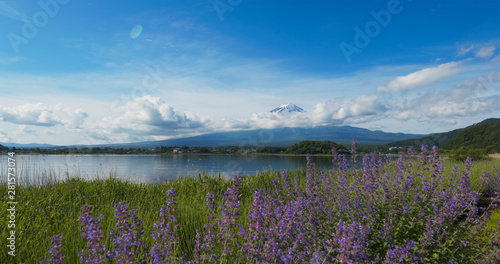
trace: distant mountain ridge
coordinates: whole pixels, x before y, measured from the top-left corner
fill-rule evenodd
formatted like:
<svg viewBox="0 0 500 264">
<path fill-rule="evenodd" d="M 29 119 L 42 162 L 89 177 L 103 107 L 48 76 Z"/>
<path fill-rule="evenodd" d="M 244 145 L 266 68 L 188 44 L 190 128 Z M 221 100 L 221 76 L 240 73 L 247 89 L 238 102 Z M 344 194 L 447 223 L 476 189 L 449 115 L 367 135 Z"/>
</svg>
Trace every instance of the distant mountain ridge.
<svg viewBox="0 0 500 264">
<path fill-rule="evenodd" d="M 388 133 L 380 131 L 373 131 L 366 129 L 347 126 L 321 126 L 310 128 L 292 128 L 288 127 L 275 129 L 261 129 L 245 131 L 221 132 L 196 136 L 192 137 L 166 140 L 121 144 L 114 144 L 100 145 L 103 147 L 128 148 L 151 148 L 159 146 L 226 146 L 230 145 L 237 146 L 290 146 L 299 142 L 308 140 L 321 141 L 333 141 L 340 144 L 350 144 L 354 137 L 360 144 L 367 143 L 381 144 L 397 140 L 422 137 L 427 135 L 396 133 Z"/>
<path fill-rule="evenodd" d="M 397 133 L 388 133 L 381 131 L 372 131 L 367 129 L 348 126 L 320 126 L 311 128 L 289 127 L 273 129 L 262 129 L 242 131 L 220 132 L 190 137 L 166 140 L 113 144 L 77 145 L 58 146 L 47 144 L 27 144 L 1 143 L 7 147 L 26 148 L 41 148 L 50 149 L 73 148 L 96 147 L 127 148 L 152 148 L 162 146 L 235 146 L 290 146 L 299 142 L 308 140 L 319 141 L 333 141 L 337 143 L 347 145 L 351 144 L 353 138 L 357 140 L 360 144 L 381 144 L 399 140 L 423 137 L 428 135 Z"/>
<path fill-rule="evenodd" d="M 6 147 L 13 148 L 11 147 L 20 148 L 56 148 L 60 148 L 59 146 L 48 144 L 29 143 L 25 144 L 11 143 L 0 143 L 2 145 Z"/>
</svg>

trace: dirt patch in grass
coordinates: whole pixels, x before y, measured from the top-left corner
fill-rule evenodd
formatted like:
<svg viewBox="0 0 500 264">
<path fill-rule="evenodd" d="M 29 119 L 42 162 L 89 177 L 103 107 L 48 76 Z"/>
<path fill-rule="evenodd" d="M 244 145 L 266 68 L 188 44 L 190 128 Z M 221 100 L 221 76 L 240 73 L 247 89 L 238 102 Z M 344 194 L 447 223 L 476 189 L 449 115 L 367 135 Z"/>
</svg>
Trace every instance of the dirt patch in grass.
<svg viewBox="0 0 500 264">
<path fill-rule="evenodd" d="M 489 154 L 488 156 L 496 160 L 500 160 L 500 153 L 497 153 L 493 154 Z"/>
</svg>

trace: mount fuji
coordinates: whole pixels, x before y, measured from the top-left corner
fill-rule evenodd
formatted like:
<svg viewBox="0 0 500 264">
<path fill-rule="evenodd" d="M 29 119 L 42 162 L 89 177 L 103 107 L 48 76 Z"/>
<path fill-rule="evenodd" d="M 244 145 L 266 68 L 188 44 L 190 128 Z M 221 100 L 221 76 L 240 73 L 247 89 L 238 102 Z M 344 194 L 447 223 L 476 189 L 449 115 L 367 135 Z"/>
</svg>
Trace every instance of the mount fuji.
<svg viewBox="0 0 500 264">
<path fill-rule="evenodd" d="M 288 104 L 280 105 L 280 106 L 268 112 L 275 113 L 280 113 L 301 112 L 305 112 L 303 109 L 294 104 L 290 103 Z"/>
</svg>

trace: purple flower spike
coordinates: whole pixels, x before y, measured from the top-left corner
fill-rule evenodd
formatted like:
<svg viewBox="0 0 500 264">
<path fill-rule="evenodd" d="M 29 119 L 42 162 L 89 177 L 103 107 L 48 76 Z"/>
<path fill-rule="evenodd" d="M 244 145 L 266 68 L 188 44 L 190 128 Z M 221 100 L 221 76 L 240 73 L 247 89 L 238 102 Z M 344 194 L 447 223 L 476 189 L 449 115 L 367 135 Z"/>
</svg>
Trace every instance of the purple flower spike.
<svg viewBox="0 0 500 264">
<path fill-rule="evenodd" d="M 214 194 L 209 192 L 206 196 L 206 203 L 209 210 L 208 215 L 208 223 L 204 225 L 205 230 L 206 230 L 203 234 L 203 240 L 201 239 L 201 235 L 198 231 L 197 235 L 195 249 L 195 253 L 194 258 L 200 261 L 216 262 L 215 249 L 215 226 L 216 210 L 217 206 Z"/>
<path fill-rule="evenodd" d="M 353 163 L 357 157 L 357 146 L 358 148 L 356 140 L 353 137 L 352 141 L 352 145 L 351 150 L 352 157 Z"/>
<path fill-rule="evenodd" d="M 115 205 L 115 217 L 117 220 L 117 229 L 112 229 L 110 233 L 115 246 L 114 253 L 114 258 L 118 264 L 125 263 L 146 263 L 144 256 L 142 252 L 146 252 L 142 239 L 143 233 L 142 221 L 139 220 L 134 209 L 129 210 L 125 202 L 122 201 Z"/>
<path fill-rule="evenodd" d="M 154 223 L 154 231 L 151 233 L 155 242 L 152 249 L 151 256 L 151 261 L 156 264 L 172 263 L 175 259 L 175 255 L 179 242 L 175 237 L 175 233 L 179 226 L 175 224 L 178 218 L 173 214 L 177 209 L 177 203 L 175 199 L 177 195 L 174 189 L 169 189 L 167 195 L 168 197 L 166 201 L 167 206 L 162 206 L 160 213 L 161 221 Z"/>
<path fill-rule="evenodd" d="M 82 209 L 82 215 L 79 219 L 83 225 L 81 232 L 82 232 L 82 238 L 87 239 L 88 241 L 85 247 L 79 254 L 81 263 L 100 263 L 112 260 L 111 259 L 110 256 L 106 251 L 106 245 L 102 245 L 101 242 L 103 239 L 102 232 L 100 224 L 103 218 L 101 214 L 98 218 L 92 217 L 92 205 L 84 205 Z"/>
<path fill-rule="evenodd" d="M 62 236 L 60 235 L 54 235 L 52 239 L 53 246 L 50 250 L 51 257 L 47 260 L 45 259 L 40 262 L 40 264 L 46 264 L 50 263 L 54 264 L 58 264 L 62 263 L 65 258 L 66 257 L 62 254 L 65 253 L 61 250 Z"/>
<path fill-rule="evenodd" d="M 221 240 L 222 248 L 220 252 L 222 256 L 226 256 L 232 261 L 234 261 L 233 254 L 231 248 L 234 244 L 239 245 L 238 241 L 236 240 L 236 236 L 235 230 L 236 226 L 236 222 L 239 216 L 240 210 L 239 186 L 241 181 L 241 177 L 239 173 L 233 178 L 231 187 L 229 187 L 225 194 L 224 198 L 225 202 L 221 207 L 221 211 L 222 217 L 216 220 L 219 225 L 219 232 L 216 237 Z"/>
</svg>

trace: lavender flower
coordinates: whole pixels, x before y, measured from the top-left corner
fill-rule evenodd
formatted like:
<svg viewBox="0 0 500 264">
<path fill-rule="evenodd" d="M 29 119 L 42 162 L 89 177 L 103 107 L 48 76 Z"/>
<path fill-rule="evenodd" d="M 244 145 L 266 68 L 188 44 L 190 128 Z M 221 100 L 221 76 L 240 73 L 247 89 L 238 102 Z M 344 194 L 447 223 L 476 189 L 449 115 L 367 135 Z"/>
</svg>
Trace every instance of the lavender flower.
<svg viewBox="0 0 500 264">
<path fill-rule="evenodd" d="M 225 202 L 221 206 L 221 213 L 222 217 L 216 220 L 219 225 L 219 233 L 217 234 L 217 238 L 220 239 L 222 245 L 221 256 L 227 256 L 230 260 L 234 261 L 233 254 L 231 247 L 235 245 L 239 246 L 240 244 L 236 239 L 236 235 L 234 230 L 236 226 L 236 220 L 238 219 L 240 210 L 239 186 L 241 181 L 241 177 L 238 173 L 238 175 L 234 176 L 231 187 L 230 186 L 226 192 L 223 198 Z"/>
<path fill-rule="evenodd" d="M 216 209 L 217 204 L 215 202 L 215 198 L 214 194 L 209 192 L 206 196 L 206 203 L 209 210 L 208 215 L 208 223 L 204 225 L 205 231 L 203 236 L 204 238 L 202 242 L 200 232 L 197 232 L 196 244 L 195 247 L 196 251 L 194 256 L 197 261 L 204 261 L 215 262 L 217 261 L 217 257 L 215 253 L 216 242 L 215 241 L 215 226 L 216 228 L 215 219 L 217 214 Z"/>
<path fill-rule="evenodd" d="M 155 241 L 151 253 L 151 259 L 153 263 L 158 264 L 171 263 L 176 259 L 173 255 L 177 249 L 178 245 L 178 241 L 175 237 L 175 233 L 179 226 L 175 224 L 177 220 L 177 216 L 173 215 L 175 214 L 177 203 L 175 199 L 177 195 L 174 189 L 169 189 L 167 193 L 168 198 L 166 199 L 167 206 L 162 206 L 160 212 L 161 221 L 154 223 L 154 230 L 152 233 L 153 238 Z"/>
<path fill-rule="evenodd" d="M 111 260 L 111 254 L 108 252 L 106 252 L 106 245 L 102 245 L 101 242 L 103 239 L 102 232 L 100 224 L 103 218 L 101 214 L 98 218 L 92 217 L 92 205 L 84 205 L 82 208 L 82 215 L 78 220 L 82 222 L 83 226 L 81 230 L 82 234 L 82 238 L 87 239 L 88 241 L 85 247 L 79 254 L 81 263 L 100 263 L 104 262 L 106 263 Z"/>
<path fill-rule="evenodd" d="M 392 264 L 393 263 L 407 263 L 408 258 L 409 259 L 413 249 L 416 243 L 412 240 L 410 240 L 406 242 L 404 246 L 399 246 L 397 245 L 387 251 L 384 263 Z M 415 260 L 417 259 L 412 259 Z"/>
<path fill-rule="evenodd" d="M 357 143 L 355 139 L 352 139 L 352 145 L 351 149 L 352 159 L 354 163 L 357 157 Z"/>
<path fill-rule="evenodd" d="M 64 253 L 65 252 L 61 250 L 62 236 L 60 235 L 54 235 L 52 239 L 53 246 L 50 250 L 51 257 L 47 260 L 45 259 L 40 262 L 40 264 L 47 264 L 49 263 L 58 264 L 62 263 L 65 258 Z"/>
<path fill-rule="evenodd" d="M 117 229 L 112 229 L 110 233 L 112 237 L 115 246 L 113 256 L 117 263 L 146 263 L 144 256 L 145 248 L 142 239 L 143 232 L 142 221 L 139 220 L 134 209 L 129 210 L 125 202 L 121 201 L 115 205 L 115 217 L 117 220 Z"/>
</svg>

